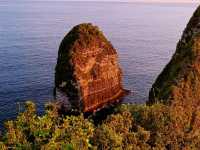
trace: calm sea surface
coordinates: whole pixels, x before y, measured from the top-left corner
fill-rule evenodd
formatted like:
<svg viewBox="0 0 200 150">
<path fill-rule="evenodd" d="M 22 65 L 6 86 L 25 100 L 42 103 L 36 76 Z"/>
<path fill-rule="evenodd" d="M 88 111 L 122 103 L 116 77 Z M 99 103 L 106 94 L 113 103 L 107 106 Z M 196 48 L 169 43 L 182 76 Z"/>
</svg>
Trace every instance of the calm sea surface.
<svg viewBox="0 0 200 150">
<path fill-rule="evenodd" d="M 175 50 L 176 44 L 180 37 L 182 32 L 193 12 L 197 6 L 194 4 L 184 4 L 130 3 L 94 2 L 65 2 L 61 1 L 57 2 L 43 1 L 34 2 L 30 0 L 24 1 L 1 1 L 0 2 L 0 93 L 0 124 L 7 119 L 15 117 L 17 112 L 16 103 L 31 99 L 37 104 L 39 113 L 43 112 L 43 107 L 46 102 L 53 99 L 54 76 L 54 72 L 57 56 L 58 47 L 65 34 L 75 25 L 85 22 L 90 22 L 100 27 L 104 32 L 107 37 L 118 51 L 120 63 L 124 74 L 124 86 L 129 89 L 134 93 L 125 98 L 124 102 L 137 103 L 144 103 L 147 99 L 148 95 L 148 91 L 156 77 L 169 60 Z"/>
</svg>

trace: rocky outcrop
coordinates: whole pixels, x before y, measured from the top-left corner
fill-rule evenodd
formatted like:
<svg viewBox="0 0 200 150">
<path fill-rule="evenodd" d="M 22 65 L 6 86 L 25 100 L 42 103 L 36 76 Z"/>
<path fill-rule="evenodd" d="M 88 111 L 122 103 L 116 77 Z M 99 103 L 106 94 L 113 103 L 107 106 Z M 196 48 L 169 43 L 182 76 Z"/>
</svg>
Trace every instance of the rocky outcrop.
<svg viewBox="0 0 200 150">
<path fill-rule="evenodd" d="M 151 90 L 150 90 L 148 103 L 154 103 L 157 101 L 162 101 L 165 103 L 170 104 L 181 105 L 192 110 L 200 106 L 200 6 L 195 12 L 189 22 L 186 28 L 183 33 L 181 40 L 178 42 L 176 50 L 171 60 L 167 65 L 162 72 L 158 77 L 156 81 L 153 85 Z"/>
<path fill-rule="evenodd" d="M 55 85 L 57 93 L 63 93 L 67 96 L 70 103 L 71 103 L 72 107 L 85 112 L 94 110 L 100 107 L 109 102 L 115 101 L 123 95 L 124 91 L 122 87 L 122 73 L 118 63 L 116 51 L 112 45 L 105 37 L 101 31 L 99 31 L 98 27 L 94 26 L 91 24 L 81 24 L 74 27 L 64 38 L 60 45 L 58 55 L 55 77 Z"/>
</svg>

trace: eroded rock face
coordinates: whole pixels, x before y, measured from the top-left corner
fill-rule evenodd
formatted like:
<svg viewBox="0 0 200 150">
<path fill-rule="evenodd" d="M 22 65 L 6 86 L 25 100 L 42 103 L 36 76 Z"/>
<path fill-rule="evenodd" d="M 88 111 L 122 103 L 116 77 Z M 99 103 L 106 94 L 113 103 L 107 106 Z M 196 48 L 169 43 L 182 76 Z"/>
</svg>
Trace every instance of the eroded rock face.
<svg viewBox="0 0 200 150">
<path fill-rule="evenodd" d="M 156 81 L 153 85 L 149 95 L 149 99 L 148 103 L 154 103 L 157 101 L 162 101 L 165 103 L 176 105 L 181 105 L 185 108 L 188 108 L 189 112 L 191 112 L 200 106 L 200 6 L 195 12 L 189 22 L 183 34 L 181 39 L 177 45 L 176 51 L 171 60 L 167 65 L 162 72 L 158 77 Z"/>
<path fill-rule="evenodd" d="M 116 51 L 111 44 L 105 37 L 101 31 L 99 31 L 98 27 L 94 26 L 91 24 L 81 24 L 74 27 L 65 37 L 61 43 L 58 54 L 58 58 L 56 67 L 55 80 L 55 84 L 58 94 L 58 91 L 66 94 L 73 108 L 76 108 L 80 110 L 85 112 L 93 110 L 107 103 L 108 102 L 117 100 L 119 97 L 123 95 L 124 91 L 122 87 L 122 73 L 118 63 L 118 60 Z"/>
</svg>

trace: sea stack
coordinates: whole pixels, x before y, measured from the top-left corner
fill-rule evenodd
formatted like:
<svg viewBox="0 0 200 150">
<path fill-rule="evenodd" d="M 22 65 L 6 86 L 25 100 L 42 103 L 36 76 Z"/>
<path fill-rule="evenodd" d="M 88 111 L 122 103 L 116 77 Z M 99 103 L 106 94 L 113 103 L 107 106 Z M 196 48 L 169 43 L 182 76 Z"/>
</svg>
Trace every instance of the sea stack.
<svg viewBox="0 0 200 150">
<path fill-rule="evenodd" d="M 122 86 L 122 72 L 119 66 L 117 53 L 115 49 L 109 41 L 105 37 L 98 27 L 94 26 L 89 23 L 85 23 L 76 26 L 65 36 L 60 45 L 58 55 L 57 63 L 55 71 L 55 88 L 56 94 L 62 93 L 66 94 L 68 100 L 73 108 L 77 109 L 83 112 L 93 111 L 103 106 L 108 103 L 116 101 L 125 93 Z"/>
<path fill-rule="evenodd" d="M 180 105 L 190 108 L 191 110 L 195 110 L 200 104 L 200 7 L 198 7 L 187 25 L 179 42 L 178 42 L 176 50 L 171 60 L 164 69 L 155 82 L 152 87 L 149 94 L 149 99 L 148 103 L 151 104 L 156 102 L 161 101 L 167 104 L 171 104 Z"/>
</svg>

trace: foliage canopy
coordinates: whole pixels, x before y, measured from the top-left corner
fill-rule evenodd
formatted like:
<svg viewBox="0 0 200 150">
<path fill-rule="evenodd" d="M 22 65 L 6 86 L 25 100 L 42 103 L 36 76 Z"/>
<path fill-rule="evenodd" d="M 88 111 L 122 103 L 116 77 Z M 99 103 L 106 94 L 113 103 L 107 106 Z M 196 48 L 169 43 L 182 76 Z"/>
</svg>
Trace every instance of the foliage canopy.
<svg viewBox="0 0 200 150">
<path fill-rule="evenodd" d="M 43 149 L 47 150 L 62 149 L 75 150 L 100 149 L 107 150 L 114 149 L 121 150 L 125 149 L 127 150 L 131 149 L 142 150 L 155 149 L 153 150 L 162 149 L 170 149 L 174 150 L 179 149 L 200 149 L 200 131 L 198 128 L 198 124 L 186 117 L 188 112 L 182 113 L 186 115 L 180 115 L 179 111 L 162 104 L 155 104 L 151 106 L 141 105 L 130 105 L 124 104 L 117 107 L 112 114 L 107 116 L 107 118 L 97 125 L 94 125 L 93 119 L 86 118 L 82 115 L 74 116 L 62 116 L 57 113 L 57 107 L 53 104 L 47 104 L 45 114 L 41 116 L 36 115 L 36 111 L 35 104 L 29 101 L 25 105 L 25 111 L 19 114 L 16 120 L 7 121 L 5 125 L 6 131 L 0 141 L 0 149 Z M 196 119 L 200 118 L 200 113 L 196 113 L 195 116 Z"/>
</svg>

